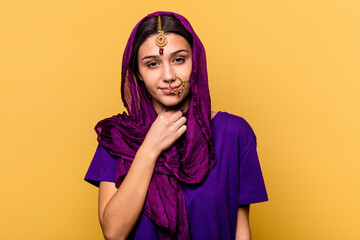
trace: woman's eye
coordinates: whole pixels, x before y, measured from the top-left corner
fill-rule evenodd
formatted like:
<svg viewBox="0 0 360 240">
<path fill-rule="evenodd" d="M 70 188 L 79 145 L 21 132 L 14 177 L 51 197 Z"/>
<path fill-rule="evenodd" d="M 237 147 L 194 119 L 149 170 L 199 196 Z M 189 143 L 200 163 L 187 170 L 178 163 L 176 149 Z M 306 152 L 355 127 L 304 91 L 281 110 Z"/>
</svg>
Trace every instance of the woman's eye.
<svg viewBox="0 0 360 240">
<path fill-rule="evenodd" d="M 184 58 L 180 57 L 177 58 L 176 59 L 175 57 L 174 62 L 181 63 L 179 62 L 183 62 L 186 60 Z"/>
<path fill-rule="evenodd" d="M 149 67 L 155 67 L 157 64 L 157 62 L 151 62 L 146 65 Z"/>
</svg>

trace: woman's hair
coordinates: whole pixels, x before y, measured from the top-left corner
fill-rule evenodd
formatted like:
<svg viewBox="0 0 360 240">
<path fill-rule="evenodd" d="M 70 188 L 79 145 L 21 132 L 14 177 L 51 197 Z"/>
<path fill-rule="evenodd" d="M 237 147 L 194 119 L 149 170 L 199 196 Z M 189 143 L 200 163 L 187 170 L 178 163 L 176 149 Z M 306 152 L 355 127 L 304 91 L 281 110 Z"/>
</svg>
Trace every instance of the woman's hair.
<svg viewBox="0 0 360 240">
<path fill-rule="evenodd" d="M 138 52 L 140 47 L 145 40 L 150 36 L 158 33 L 158 17 L 154 17 L 150 18 L 147 18 L 139 25 L 133 42 L 133 46 L 130 59 L 130 67 L 133 73 L 138 80 L 140 76 L 138 66 Z M 181 23 L 179 19 L 178 19 L 172 15 L 161 15 L 161 26 L 164 33 L 174 33 L 179 35 L 185 38 L 192 48 L 193 42 L 193 37 Z"/>
</svg>

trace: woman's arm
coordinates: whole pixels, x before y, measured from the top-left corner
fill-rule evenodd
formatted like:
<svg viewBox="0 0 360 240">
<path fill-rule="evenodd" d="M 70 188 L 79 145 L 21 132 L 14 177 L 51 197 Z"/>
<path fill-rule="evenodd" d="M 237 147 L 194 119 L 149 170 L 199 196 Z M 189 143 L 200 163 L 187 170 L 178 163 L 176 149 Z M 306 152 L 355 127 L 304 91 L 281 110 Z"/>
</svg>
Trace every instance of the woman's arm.
<svg viewBox="0 0 360 240">
<path fill-rule="evenodd" d="M 106 182 L 101 182 L 99 189 L 99 219 L 105 238 L 109 240 L 116 239 L 126 239 L 129 234 L 134 227 L 142 211 L 148 189 L 153 173 L 156 162 L 161 152 L 170 147 L 186 130 L 185 119 L 180 111 L 177 112 L 173 111 L 164 112 L 164 110 L 153 123 L 146 136 L 143 143 L 138 150 L 127 174 L 119 189 L 116 188 L 114 183 Z"/>
<path fill-rule="evenodd" d="M 249 204 L 247 205 L 242 205 L 238 207 L 237 220 L 236 235 L 235 239 L 238 240 L 251 240 L 251 235 L 249 221 L 249 214 L 250 206 Z"/>
<path fill-rule="evenodd" d="M 133 228 L 142 210 L 149 185 L 157 158 L 157 154 L 153 152 L 145 146 L 140 147 L 126 176 L 119 189 L 116 190 L 115 183 L 107 182 L 101 182 L 99 189 L 99 219 L 105 238 L 109 240 L 116 239 L 126 239 L 126 238 Z"/>
</svg>

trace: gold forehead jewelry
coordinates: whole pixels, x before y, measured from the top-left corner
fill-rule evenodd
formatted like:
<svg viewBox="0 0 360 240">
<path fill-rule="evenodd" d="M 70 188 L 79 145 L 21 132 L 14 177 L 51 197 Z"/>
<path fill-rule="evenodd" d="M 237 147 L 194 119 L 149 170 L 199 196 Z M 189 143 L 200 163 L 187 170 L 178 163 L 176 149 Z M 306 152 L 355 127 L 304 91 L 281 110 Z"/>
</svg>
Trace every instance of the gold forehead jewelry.
<svg viewBox="0 0 360 240">
<path fill-rule="evenodd" d="M 159 14 L 158 19 L 158 33 L 155 39 L 155 43 L 159 48 L 159 53 L 162 57 L 164 51 L 163 47 L 166 46 L 167 42 L 168 42 L 167 38 L 164 34 L 164 31 L 162 30 L 161 23 L 161 18 Z"/>
<path fill-rule="evenodd" d="M 191 80 L 183 81 L 178 77 L 175 78 L 180 80 L 179 90 L 178 88 L 178 90 L 174 90 L 171 86 L 172 81 L 169 82 L 169 88 L 170 92 L 178 96 L 178 101 L 180 102 L 181 93 L 183 90 L 185 86 L 185 83 L 190 81 Z"/>
</svg>

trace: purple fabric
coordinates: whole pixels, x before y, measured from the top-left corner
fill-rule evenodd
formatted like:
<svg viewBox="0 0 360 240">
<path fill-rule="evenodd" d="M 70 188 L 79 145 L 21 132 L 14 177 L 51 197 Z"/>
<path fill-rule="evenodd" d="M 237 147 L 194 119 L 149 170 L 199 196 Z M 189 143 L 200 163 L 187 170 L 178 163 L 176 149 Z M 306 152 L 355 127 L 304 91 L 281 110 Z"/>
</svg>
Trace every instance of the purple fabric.
<svg viewBox="0 0 360 240">
<path fill-rule="evenodd" d="M 187 120 L 187 131 L 171 148 L 161 154 L 156 163 L 154 174 L 150 183 L 143 213 L 157 224 L 157 231 L 160 239 L 189 239 L 189 220 L 187 214 L 184 194 L 179 184 L 183 182 L 189 184 L 199 184 L 216 165 L 210 123 L 210 98 L 208 85 L 205 50 L 200 40 L 195 33 L 190 24 L 184 17 L 175 13 L 167 12 L 155 12 L 146 17 L 156 17 L 160 15 L 173 15 L 180 21 L 193 37 L 192 60 L 193 64 L 190 79 L 191 99 L 189 109 L 186 114 Z M 120 186 L 126 175 L 138 149 L 142 143 L 151 125 L 158 115 L 150 101 L 144 83 L 133 77 L 130 67 L 130 59 L 133 42 L 138 26 L 145 18 L 136 25 L 131 34 L 123 55 L 121 92 L 124 105 L 128 109 L 128 114 L 124 113 L 100 121 L 95 127 L 99 143 L 118 159 L 115 179 L 116 187 Z"/>
<path fill-rule="evenodd" d="M 190 224 L 190 229 L 191 239 L 198 240 L 202 239 L 206 240 L 217 239 L 225 240 L 230 239 L 235 239 L 237 209 L 239 205 L 255 203 L 269 200 L 267 194 L 258 158 L 256 147 L 256 137 L 251 127 L 243 118 L 224 112 L 218 112 L 211 122 L 211 126 L 213 134 L 214 148 L 217 161 L 214 168 L 202 183 L 198 184 L 192 184 L 180 183 L 185 197 L 186 206 Z M 106 149 L 99 145 L 85 178 L 85 180 L 97 186 L 100 181 L 106 181 L 115 182 L 116 158 L 110 155 Z M 136 226 L 129 237 L 129 239 L 143 240 L 150 239 L 158 239 L 155 224 L 144 214 L 142 214 Z"/>
</svg>

